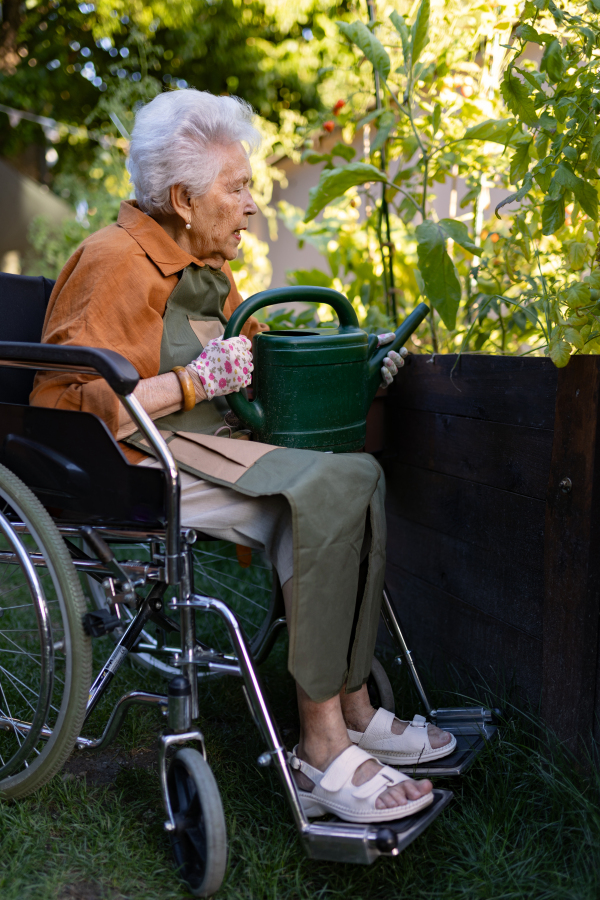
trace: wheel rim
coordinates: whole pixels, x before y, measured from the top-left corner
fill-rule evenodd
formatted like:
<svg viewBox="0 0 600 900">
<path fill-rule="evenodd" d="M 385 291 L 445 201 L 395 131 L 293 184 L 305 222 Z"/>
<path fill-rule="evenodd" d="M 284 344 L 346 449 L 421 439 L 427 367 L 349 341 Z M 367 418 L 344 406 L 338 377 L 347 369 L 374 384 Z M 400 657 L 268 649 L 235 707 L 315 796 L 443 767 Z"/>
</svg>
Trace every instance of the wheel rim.
<svg viewBox="0 0 600 900">
<path fill-rule="evenodd" d="M 64 624 L 65 608 L 58 580 L 47 552 L 35 530 L 23 512 L 4 491 L 0 488 L 0 554 L 3 564 L 0 568 L 0 718 L 0 780 L 37 765 L 52 747 L 54 730 L 58 731 L 66 711 L 69 693 L 65 689 L 70 677 L 70 636 Z M 15 539 L 21 550 L 21 559 L 16 553 Z M 38 560 L 42 565 L 31 566 L 31 558 Z M 22 523 L 14 531 L 10 521 Z"/>
</svg>

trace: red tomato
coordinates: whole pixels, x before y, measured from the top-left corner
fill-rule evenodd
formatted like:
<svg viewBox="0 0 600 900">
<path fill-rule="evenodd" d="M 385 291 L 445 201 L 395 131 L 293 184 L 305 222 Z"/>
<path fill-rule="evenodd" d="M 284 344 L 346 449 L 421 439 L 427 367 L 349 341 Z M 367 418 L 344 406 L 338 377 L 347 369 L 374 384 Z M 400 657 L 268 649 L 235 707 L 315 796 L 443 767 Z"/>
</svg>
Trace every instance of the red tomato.
<svg viewBox="0 0 600 900">
<path fill-rule="evenodd" d="M 330 133 L 334 130 L 336 124 L 332 121 L 330 120 L 323 123 L 323 129 Z"/>
<path fill-rule="evenodd" d="M 337 115 L 339 111 L 343 108 L 345 104 L 345 100 L 339 99 L 335 104 L 333 108 L 333 112 L 336 116 Z"/>
</svg>

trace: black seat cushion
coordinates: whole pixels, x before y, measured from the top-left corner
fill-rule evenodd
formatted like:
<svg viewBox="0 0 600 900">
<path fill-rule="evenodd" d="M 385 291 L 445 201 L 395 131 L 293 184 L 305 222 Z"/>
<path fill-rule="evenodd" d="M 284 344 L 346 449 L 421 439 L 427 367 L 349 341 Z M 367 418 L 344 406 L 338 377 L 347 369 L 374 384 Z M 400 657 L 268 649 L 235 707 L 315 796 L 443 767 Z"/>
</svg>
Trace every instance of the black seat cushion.
<svg viewBox="0 0 600 900">
<path fill-rule="evenodd" d="M 40 342 L 46 309 L 54 282 L 41 276 L 31 277 L 0 273 L 0 341 Z M 33 371 L 18 370 L 2 367 L 0 371 L 0 402 L 28 404 L 35 374 Z"/>
</svg>

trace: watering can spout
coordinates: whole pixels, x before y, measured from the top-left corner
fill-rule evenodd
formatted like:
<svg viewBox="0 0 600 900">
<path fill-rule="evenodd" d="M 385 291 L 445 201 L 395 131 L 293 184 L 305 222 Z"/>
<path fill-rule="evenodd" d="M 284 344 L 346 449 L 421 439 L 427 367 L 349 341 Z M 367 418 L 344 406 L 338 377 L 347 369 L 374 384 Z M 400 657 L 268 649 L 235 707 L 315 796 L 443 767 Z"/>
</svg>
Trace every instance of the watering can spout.
<svg viewBox="0 0 600 900">
<path fill-rule="evenodd" d="M 385 357 L 391 351 L 398 351 L 406 342 L 429 313 L 429 307 L 424 303 L 420 303 L 415 309 L 402 323 L 395 332 L 396 337 L 393 342 L 378 348 L 376 335 L 369 336 L 369 353 L 366 401 L 366 413 L 368 410 L 382 381 L 380 371 Z"/>
</svg>

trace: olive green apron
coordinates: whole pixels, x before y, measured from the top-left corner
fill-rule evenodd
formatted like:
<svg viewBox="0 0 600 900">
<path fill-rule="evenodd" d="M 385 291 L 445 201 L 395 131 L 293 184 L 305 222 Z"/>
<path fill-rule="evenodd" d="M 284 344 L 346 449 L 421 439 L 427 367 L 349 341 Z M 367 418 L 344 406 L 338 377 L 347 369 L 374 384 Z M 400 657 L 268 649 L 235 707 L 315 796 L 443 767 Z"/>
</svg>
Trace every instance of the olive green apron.
<svg viewBox="0 0 600 900">
<path fill-rule="evenodd" d="M 293 608 L 289 631 L 289 671 L 314 701 L 323 701 L 337 694 L 346 681 L 346 691 L 359 690 L 369 676 L 376 637 L 383 586 L 386 536 L 384 501 L 385 488 L 383 472 L 376 461 L 366 453 L 332 455 L 309 450 L 279 448 L 257 442 L 231 440 L 213 435 L 224 423 L 214 401 L 204 401 L 188 412 L 181 411 L 156 420 L 180 468 L 198 477 L 253 497 L 282 494 L 290 504 L 293 524 Z M 189 265 L 167 303 L 160 354 L 160 374 L 177 365 L 185 365 L 198 356 L 207 340 L 223 331 L 226 320 L 222 311 L 230 286 L 225 275 L 208 267 Z M 371 533 L 366 583 L 362 598 L 357 599 L 357 577 L 368 515 Z M 139 431 L 126 441 L 144 452 L 151 452 Z"/>
</svg>

